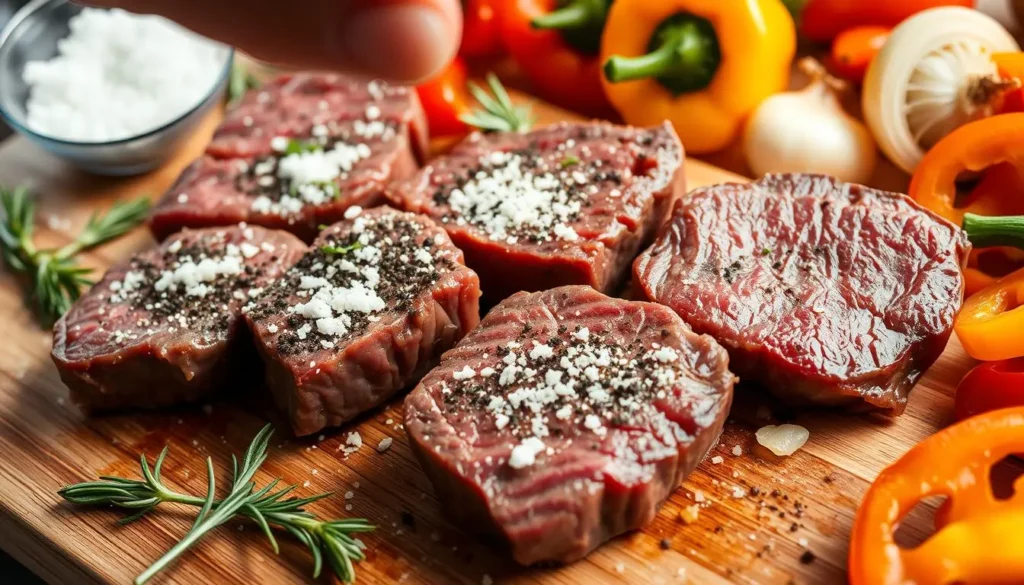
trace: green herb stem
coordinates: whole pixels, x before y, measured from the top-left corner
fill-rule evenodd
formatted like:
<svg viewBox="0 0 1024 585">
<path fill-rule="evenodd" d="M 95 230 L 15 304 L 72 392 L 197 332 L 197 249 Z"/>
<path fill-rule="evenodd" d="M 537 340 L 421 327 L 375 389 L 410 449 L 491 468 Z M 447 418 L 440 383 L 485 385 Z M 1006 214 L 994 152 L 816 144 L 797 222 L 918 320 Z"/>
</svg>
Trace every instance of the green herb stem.
<svg viewBox="0 0 1024 585">
<path fill-rule="evenodd" d="M 964 217 L 962 225 L 972 245 L 977 248 L 982 248 L 998 246 L 1006 246 L 1024 249 L 1024 216 L 984 216 L 968 213 Z"/>
<path fill-rule="evenodd" d="M 236 458 L 232 457 L 232 491 L 222 500 L 215 500 L 215 477 L 211 459 L 207 458 L 208 489 L 205 498 L 200 498 L 166 488 L 161 479 L 161 469 L 169 449 L 163 449 L 151 469 L 144 455 L 140 457 L 142 480 L 105 476 L 96 481 L 67 486 L 58 492 L 68 502 L 83 505 L 111 505 L 134 511 L 120 522 L 129 523 L 143 516 L 163 503 L 174 503 L 201 508 L 193 525 L 185 536 L 135 580 L 136 585 L 141 585 L 165 568 L 208 533 L 236 516 L 250 519 L 261 528 L 275 553 L 280 551 L 270 526 L 286 530 L 309 548 L 314 560 L 314 578 L 319 577 L 325 557 L 332 571 L 346 583 L 355 580 L 354 563 L 365 559 L 362 548 L 351 534 L 371 531 L 375 528 L 364 519 L 320 520 L 304 509 L 308 505 L 331 494 L 323 493 L 303 498 L 287 497 L 297 486 L 290 486 L 274 491 L 281 480 L 274 480 L 256 492 L 253 477 L 267 457 L 266 452 L 272 431 L 268 424 L 255 436 L 240 465 Z"/>
<path fill-rule="evenodd" d="M 117 203 L 104 215 L 93 214 L 82 233 L 74 241 L 59 249 L 39 250 L 33 243 L 35 207 L 31 196 L 23 186 L 12 190 L 0 187 L 0 254 L 11 269 L 26 278 L 28 299 L 34 302 L 41 325 L 48 326 L 62 316 L 81 295 L 83 289 L 93 283 L 87 276 L 92 270 L 78 266 L 75 258 L 78 254 L 121 236 L 145 220 L 149 210 L 149 202 L 143 198 L 128 202 Z"/>
</svg>

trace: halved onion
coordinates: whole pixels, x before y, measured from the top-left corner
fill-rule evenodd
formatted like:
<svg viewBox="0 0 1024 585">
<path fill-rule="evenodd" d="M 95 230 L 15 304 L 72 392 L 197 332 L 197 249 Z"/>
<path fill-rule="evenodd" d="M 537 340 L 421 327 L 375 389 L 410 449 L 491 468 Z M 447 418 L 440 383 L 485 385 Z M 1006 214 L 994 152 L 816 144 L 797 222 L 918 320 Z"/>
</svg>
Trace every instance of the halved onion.
<svg viewBox="0 0 1024 585">
<path fill-rule="evenodd" d="M 908 173 L 912 173 L 926 151 L 943 137 L 963 124 L 993 114 L 1002 90 L 1010 86 L 1007 80 L 1001 80 L 991 56 L 995 53 L 1020 51 L 1020 47 L 1011 35 L 994 19 L 978 11 L 962 7 L 948 6 L 925 10 L 907 19 L 895 28 L 883 48 L 870 65 L 864 82 L 862 101 L 864 117 L 878 144 L 888 158 Z"/>
</svg>

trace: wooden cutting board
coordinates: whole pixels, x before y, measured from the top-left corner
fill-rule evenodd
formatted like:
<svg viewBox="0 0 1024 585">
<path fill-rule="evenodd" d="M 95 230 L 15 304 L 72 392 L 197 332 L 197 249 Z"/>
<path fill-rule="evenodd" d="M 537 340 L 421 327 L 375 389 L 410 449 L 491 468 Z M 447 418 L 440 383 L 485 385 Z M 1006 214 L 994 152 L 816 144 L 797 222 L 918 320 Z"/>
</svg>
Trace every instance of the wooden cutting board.
<svg viewBox="0 0 1024 585">
<path fill-rule="evenodd" d="M 357 567 L 359 583 L 594 583 L 801 583 L 832 584 L 844 582 L 849 534 L 856 508 L 871 479 L 913 445 L 950 421 L 953 388 L 972 363 L 955 339 L 912 394 L 907 412 L 896 420 L 818 411 L 795 416 L 812 434 L 805 448 L 789 458 L 777 458 L 756 444 L 753 434 L 769 410 L 764 398 L 742 392 L 721 441 L 645 529 L 613 540 L 576 564 L 559 568 L 520 569 L 501 551 L 447 523 L 428 481 L 413 458 L 401 427 L 401 399 L 358 422 L 304 441 L 290 438 L 282 424 L 258 482 L 277 477 L 300 485 L 299 494 L 333 490 L 337 495 L 311 506 L 322 517 L 361 516 L 380 527 L 365 537 L 368 559 Z M 104 474 L 137 477 L 139 454 L 153 458 L 165 444 L 171 447 L 164 475 L 171 487 L 200 495 L 205 492 L 204 456 L 211 455 L 222 475 L 230 453 L 241 453 L 266 419 L 258 408 L 218 401 L 168 412 L 86 418 L 71 404 L 48 355 L 52 338 L 32 321 L 12 276 L 0 274 L 0 328 L 4 339 L 0 357 L 0 547 L 52 584 L 126 584 L 186 533 L 195 510 L 167 507 L 125 527 L 116 524 L 120 511 L 68 507 L 55 493 L 60 487 Z M 159 172 L 133 179 L 115 180 L 85 176 L 18 137 L 0 146 L 0 184 L 31 184 L 38 196 L 41 241 L 56 245 L 70 240 L 94 209 L 106 209 L 113 200 L 142 194 L 159 195 L 206 143 L 216 120 L 210 119 L 189 148 Z M 276 557 L 253 525 L 240 522 L 219 529 L 151 583 L 286 584 L 312 582 L 309 553 L 284 535 L 282 554 Z M 90 265 L 101 268 L 151 244 L 149 235 L 142 229 L 85 257 Z M 744 179 L 700 162 L 687 162 L 689 187 Z M 924 536 L 930 526 L 927 510 L 904 523 L 910 538 Z M 350 430 L 359 430 L 365 445 L 346 459 L 338 448 Z M 572 114 L 536 103 L 541 123 L 573 118 Z M 698 518 L 689 525 L 680 518 L 680 511 L 701 501 Z M 388 452 L 374 449 L 385 436 L 395 440 Z"/>
</svg>

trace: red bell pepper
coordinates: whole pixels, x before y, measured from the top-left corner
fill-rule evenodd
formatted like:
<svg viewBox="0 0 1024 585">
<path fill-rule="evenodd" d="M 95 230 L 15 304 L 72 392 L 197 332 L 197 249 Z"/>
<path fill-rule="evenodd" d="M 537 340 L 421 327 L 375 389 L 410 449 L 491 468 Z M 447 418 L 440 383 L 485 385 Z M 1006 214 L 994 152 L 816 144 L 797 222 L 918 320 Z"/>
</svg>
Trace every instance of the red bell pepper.
<svg viewBox="0 0 1024 585">
<path fill-rule="evenodd" d="M 464 16 L 463 35 L 459 52 L 460 56 L 471 59 L 495 56 L 501 52 L 503 48 L 501 37 L 500 19 L 504 2 L 500 0 L 462 0 Z"/>
<path fill-rule="evenodd" d="M 470 127 L 460 119 L 472 110 L 474 102 L 467 88 L 468 75 L 466 66 L 460 59 L 456 59 L 437 77 L 417 87 L 417 93 L 425 111 L 431 136 L 453 136 L 467 133 Z"/>
<path fill-rule="evenodd" d="M 605 117 L 613 112 L 606 98 L 601 81 L 602 63 L 600 56 L 600 40 L 610 2 L 606 0 L 575 0 L 561 4 L 556 0 L 507 0 L 507 7 L 502 16 L 503 39 L 506 47 L 539 96 L 555 104 L 592 116 Z"/>
<path fill-rule="evenodd" d="M 973 0 L 810 0 L 804 8 L 800 17 L 800 34 L 813 41 L 830 41 L 844 31 L 857 26 L 872 25 L 894 27 L 909 16 L 930 8 L 949 5 L 970 7 L 974 4 Z"/>
<path fill-rule="evenodd" d="M 965 376 L 957 387 L 954 410 L 955 419 L 960 420 L 989 411 L 1017 406 L 1024 406 L 1024 358 L 1017 358 L 1008 360 L 984 363 L 974 368 Z"/>
</svg>

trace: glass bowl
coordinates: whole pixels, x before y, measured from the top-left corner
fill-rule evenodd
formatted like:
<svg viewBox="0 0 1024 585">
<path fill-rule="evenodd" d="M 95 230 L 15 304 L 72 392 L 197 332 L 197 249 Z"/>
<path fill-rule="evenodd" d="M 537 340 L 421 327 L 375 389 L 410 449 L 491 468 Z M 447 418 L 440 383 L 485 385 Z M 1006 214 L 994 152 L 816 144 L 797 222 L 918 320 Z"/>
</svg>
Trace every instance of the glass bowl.
<svg viewBox="0 0 1024 585">
<path fill-rule="evenodd" d="M 10 127 L 44 149 L 86 171 L 99 175 L 124 176 L 144 173 L 159 166 L 173 155 L 188 139 L 207 114 L 223 100 L 229 80 L 234 54 L 232 49 L 224 47 L 225 61 L 222 73 L 205 98 L 178 118 L 160 127 L 139 135 L 108 142 L 78 142 L 55 138 L 37 133 L 28 127 L 26 105 L 30 89 L 23 80 L 24 65 L 31 61 L 49 59 L 56 55 L 58 41 L 69 34 L 69 20 L 83 8 L 66 0 L 33 0 L 18 11 L 0 33 L 0 114 Z"/>
</svg>

